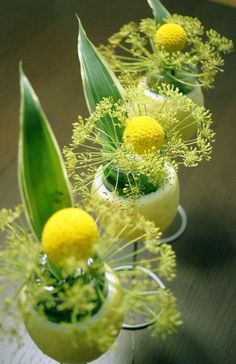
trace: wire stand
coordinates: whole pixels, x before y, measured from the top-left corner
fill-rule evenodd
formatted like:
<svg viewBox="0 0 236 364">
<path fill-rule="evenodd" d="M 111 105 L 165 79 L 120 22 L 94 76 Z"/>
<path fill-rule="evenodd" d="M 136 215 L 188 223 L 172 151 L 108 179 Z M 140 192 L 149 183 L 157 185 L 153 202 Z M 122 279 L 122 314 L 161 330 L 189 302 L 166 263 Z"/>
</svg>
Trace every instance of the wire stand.
<svg viewBox="0 0 236 364">
<path fill-rule="evenodd" d="M 133 270 L 132 280 L 135 279 L 135 271 L 140 271 L 147 275 L 149 279 L 153 280 L 156 284 L 157 288 L 156 290 L 145 291 L 139 292 L 139 296 L 158 294 L 160 288 L 165 290 L 165 286 L 158 276 L 152 271 L 147 269 L 140 266 L 136 266 L 138 246 L 138 242 L 135 242 L 133 252 L 133 265 L 124 265 L 115 267 L 113 270 L 118 272 L 127 270 L 129 271 Z M 132 332 L 132 345 L 133 359 L 131 364 L 135 364 L 135 357 L 136 339 L 135 334 L 137 330 L 142 330 L 147 328 L 151 326 L 155 323 L 157 318 L 163 313 L 163 308 L 156 316 L 149 320 L 132 324 L 124 321 L 123 326 L 122 324 L 122 329 L 127 330 Z M 187 226 L 187 216 L 185 211 L 183 207 L 179 204 L 177 211 L 177 216 L 178 216 L 177 220 L 180 219 L 180 225 L 178 229 L 174 233 L 170 233 L 170 235 L 161 239 L 161 243 L 169 243 L 175 240 L 181 236 L 184 232 Z"/>
<path fill-rule="evenodd" d="M 184 209 L 181 205 L 179 205 L 177 211 L 177 215 L 180 219 L 180 226 L 177 231 L 169 236 L 160 239 L 161 241 L 161 243 L 169 243 L 175 240 L 181 236 L 184 232 L 187 226 L 187 217 L 186 213 Z"/>
<path fill-rule="evenodd" d="M 114 270 L 118 272 L 128 270 L 128 271 L 132 270 L 133 271 L 132 280 L 135 279 L 136 272 L 134 271 L 140 271 L 146 275 L 157 284 L 157 288 L 156 290 L 144 291 L 139 292 L 139 296 L 158 294 L 160 288 L 165 290 L 165 286 L 156 274 L 155 274 L 151 271 L 145 268 L 139 266 L 135 266 L 136 258 L 137 260 L 137 254 L 138 244 L 136 241 L 134 244 L 134 257 L 133 259 L 134 265 L 126 265 L 115 267 Z M 132 342 L 131 345 L 132 349 L 133 357 L 131 364 L 135 364 L 136 337 L 136 331 L 139 330 L 145 329 L 152 325 L 156 322 L 157 317 L 162 314 L 163 310 L 161 310 L 156 316 L 149 320 L 138 323 L 131 324 L 124 321 L 123 326 L 122 324 L 122 329 L 126 330 L 131 331 L 131 338 Z"/>
<path fill-rule="evenodd" d="M 122 271 L 129 270 L 127 271 L 133 270 L 135 276 L 135 270 L 141 271 L 151 279 L 154 280 L 157 286 L 157 290 L 139 292 L 140 297 L 141 296 L 150 295 L 156 295 L 160 292 L 159 291 L 160 288 L 165 289 L 165 286 L 158 276 L 151 271 L 145 268 L 139 266 L 129 265 L 122 265 L 124 266 L 119 266 L 114 268 L 114 271 L 118 271 L 116 272 Z M 144 322 L 132 324 L 124 322 L 122 326 L 123 330 L 131 330 L 131 331 L 144 329 L 154 324 L 155 323 L 157 318 L 163 311 L 160 311 L 155 317 L 151 319 L 146 322 Z"/>
</svg>

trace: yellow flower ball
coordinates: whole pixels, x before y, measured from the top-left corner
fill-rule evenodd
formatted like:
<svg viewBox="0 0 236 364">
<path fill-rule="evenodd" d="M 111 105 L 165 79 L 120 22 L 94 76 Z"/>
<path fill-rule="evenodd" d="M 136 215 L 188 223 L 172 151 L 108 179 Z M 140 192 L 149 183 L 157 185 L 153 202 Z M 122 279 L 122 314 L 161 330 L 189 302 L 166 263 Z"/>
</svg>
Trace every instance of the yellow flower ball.
<svg viewBox="0 0 236 364">
<path fill-rule="evenodd" d="M 174 52 L 182 50 L 185 46 L 187 41 L 187 34 L 183 27 L 181 25 L 173 23 L 168 23 L 161 26 L 160 27 L 156 32 L 154 38 L 157 45 L 163 46 L 166 51 L 170 52 Z"/>
<path fill-rule="evenodd" d="M 49 218 L 44 227 L 42 234 L 42 240 L 43 248 L 48 257 L 49 261 L 61 268 L 65 267 L 68 258 L 73 258 L 77 260 L 85 260 L 89 258 L 94 251 L 98 242 L 99 232 L 96 224 L 93 218 L 86 212 L 79 208 L 65 208 L 56 212 Z"/>
<path fill-rule="evenodd" d="M 126 127 L 124 131 L 124 142 L 126 146 L 131 146 L 136 154 L 143 154 L 147 152 L 158 150 L 164 142 L 164 131 L 162 127 L 158 121 L 151 117 L 147 116 L 137 116 L 139 117 L 134 117 L 128 120 Z"/>
</svg>

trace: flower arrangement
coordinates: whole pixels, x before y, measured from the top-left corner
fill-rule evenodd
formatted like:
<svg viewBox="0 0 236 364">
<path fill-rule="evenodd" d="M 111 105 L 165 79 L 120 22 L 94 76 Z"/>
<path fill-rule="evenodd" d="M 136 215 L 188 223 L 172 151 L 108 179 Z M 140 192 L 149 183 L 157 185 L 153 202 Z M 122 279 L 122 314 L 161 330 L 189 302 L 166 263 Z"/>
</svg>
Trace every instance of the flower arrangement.
<svg viewBox="0 0 236 364">
<path fill-rule="evenodd" d="M 168 86 L 163 85 L 160 91 L 162 95 L 166 97 L 166 102 L 153 118 L 146 115 L 146 104 L 150 99 L 138 88 L 128 88 L 124 102 L 115 102 L 113 98 L 106 98 L 97 105 L 96 111 L 87 118 L 78 117 L 78 121 L 74 123 L 72 143 L 64 149 L 66 159 L 67 169 L 76 181 L 91 181 L 98 166 L 102 164 L 104 170 L 108 170 L 107 175 L 108 181 L 111 170 L 117 170 L 116 178 L 113 184 L 115 191 L 122 195 L 132 195 L 136 196 L 145 193 L 148 186 L 156 190 L 166 177 L 164 167 L 165 163 L 173 164 L 176 170 L 179 164 L 188 167 L 196 167 L 201 160 L 210 160 L 212 148 L 211 144 L 214 140 L 214 133 L 211 128 L 212 122 L 211 113 L 203 107 L 197 106 L 189 99 Z M 191 112 L 191 122 L 198 125 L 197 134 L 193 139 L 186 141 L 181 138 L 181 128 L 176 115 L 179 111 Z M 123 132 L 123 141 L 119 142 L 113 140 L 111 135 L 99 128 L 98 123 L 107 113 L 112 120 Z M 76 169 L 88 166 L 87 171 L 80 176 L 76 174 Z M 123 174 L 130 175 L 130 179 L 119 181 L 118 176 Z M 148 185 L 142 184 L 140 177 L 146 175 Z M 86 150 L 78 149 L 79 146 L 86 146 Z M 173 110 L 173 103 L 176 108 Z"/>
<path fill-rule="evenodd" d="M 74 189 L 86 197 L 90 196 L 89 186 L 95 175 L 99 181 L 93 185 L 92 191 L 96 196 L 101 189 L 101 185 L 105 183 L 106 189 L 104 199 L 109 199 L 109 193 L 122 199 L 131 202 L 126 206 L 130 209 L 141 196 L 149 195 L 153 198 L 155 191 L 161 191 L 168 182 L 173 186 L 178 184 L 176 173 L 179 165 L 190 167 L 197 166 L 201 160 L 209 160 L 211 156 L 212 146 L 214 139 L 214 133 L 211 127 L 212 121 L 210 112 L 203 107 L 198 106 L 170 86 L 165 84 L 160 87 L 160 92 L 166 99 L 162 106 L 153 117 L 147 116 L 146 105 L 150 100 L 140 88 L 130 88 L 126 90 L 123 101 L 115 102 L 113 98 L 106 98 L 98 104 L 95 111 L 86 120 L 79 116 L 78 121 L 74 123 L 72 142 L 64 151 L 68 173 L 73 180 Z M 113 122 L 123 133 L 123 139 L 119 142 L 109 134 L 109 130 L 101 129 L 98 124 L 107 114 Z M 168 207 L 170 213 L 171 209 L 174 216 L 178 205 L 179 193 L 177 186 L 175 190 L 171 192 Z M 185 141 L 181 136 L 182 130 L 190 124 L 197 126 L 196 135 L 191 140 Z M 153 212 L 154 205 L 151 211 L 146 215 L 158 224 L 163 232 L 169 222 L 169 218 L 163 222 L 157 211 Z M 187 114 L 188 125 L 181 124 L 177 118 L 179 112 Z"/>
<path fill-rule="evenodd" d="M 155 222 L 163 232 L 170 225 L 179 209 L 179 184 L 176 172 L 180 164 L 189 167 L 197 166 L 201 160 L 210 160 L 214 132 L 211 127 L 212 121 L 210 112 L 203 107 L 204 100 L 200 87 L 195 87 L 193 92 L 186 92 L 181 89 L 181 85 L 193 87 L 201 73 L 195 75 L 195 80 L 186 83 L 182 76 L 180 86 L 173 82 L 178 80 L 174 74 L 171 82 L 158 82 L 158 89 L 152 91 L 148 89 L 147 79 L 159 65 L 164 65 L 171 58 L 177 62 L 173 65 L 194 77 L 192 70 L 189 66 L 200 59 L 201 51 L 190 53 L 190 47 L 197 39 L 202 46 L 203 27 L 198 20 L 186 18 L 186 26 L 179 21 L 174 21 L 162 4 L 157 0 L 149 0 L 157 21 L 149 19 L 142 21 L 142 31 L 147 35 L 153 50 L 158 50 L 158 54 L 147 49 L 147 42 L 137 31 L 137 26 L 132 23 L 123 27 L 121 32 L 112 37 L 112 43 L 106 48 L 105 59 L 87 37 L 80 21 L 78 49 L 83 86 L 88 108 L 91 115 L 85 120 L 81 117 L 75 122 L 71 146 L 65 149 L 66 164 L 70 175 L 74 182 L 74 190 L 79 191 L 84 197 L 89 196 L 92 181 L 92 191 L 101 201 L 105 200 L 110 203 L 121 204 L 131 210 L 134 217 L 137 211 L 141 212 L 146 219 Z M 209 57 L 214 53 L 213 59 L 218 60 L 216 54 L 219 50 L 230 51 L 233 43 L 222 37 L 218 43 L 212 39 L 204 45 L 211 50 Z M 124 89 L 109 66 L 116 63 L 124 70 L 126 64 L 134 78 L 133 83 L 128 76 L 128 82 L 123 82 Z M 113 52 L 118 43 L 122 52 L 120 56 Z M 124 55 L 130 45 L 131 57 Z M 204 63 L 202 58 L 202 69 L 207 67 L 209 59 Z M 176 73 L 171 71 L 172 65 L 168 63 L 167 72 Z M 158 78 L 163 71 L 160 66 Z M 220 42 L 222 48 L 215 47 Z M 104 47 L 100 48 L 104 56 Z M 130 74 L 127 70 L 122 75 Z M 180 15 L 173 18 L 182 19 Z M 119 71 L 114 65 L 113 70 Z"/>
<path fill-rule="evenodd" d="M 132 22 L 123 26 L 119 31 L 110 37 L 106 46 L 100 46 L 100 49 L 114 71 L 120 75 L 121 79 L 125 85 L 136 84 L 144 78 L 148 89 L 155 93 L 159 93 L 159 86 L 163 83 L 169 84 L 177 88 L 184 94 L 188 94 L 195 86 L 207 88 L 212 88 L 217 73 L 223 70 L 224 61 L 222 55 L 231 52 L 233 48 L 233 42 L 212 29 L 205 30 L 199 19 L 175 14 L 171 15 L 158 0 L 147 0 L 153 10 L 155 19 L 142 19 L 140 23 Z"/>
<path fill-rule="evenodd" d="M 142 314 L 145 320 L 152 323 L 153 334 L 158 334 L 163 338 L 168 334 L 174 332 L 181 323 L 180 316 L 176 308 L 176 299 L 170 291 L 143 277 L 143 271 L 150 269 L 168 281 L 175 277 L 175 255 L 171 247 L 160 243 L 160 231 L 153 223 L 145 221 L 142 216 L 137 216 L 135 224 L 127 211 L 101 203 L 96 199 L 87 199 L 85 203 L 78 206 L 74 203 L 70 185 L 56 140 L 36 95 L 25 75 L 21 69 L 21 99 L 19 153 L 19 182 L 23 205 L 12 210 L 2 209 L 0 213 L 0 229 L 5 238 L 0 256 L 2 290 L 5 298 L 1 304 L 1 333 L 16 337 L 19 331 L 17 325 L 19 316 L 23 316 L 28 332 L 42 351 L 51 357 L 61 362 L 73 363 L 93 360 L 110 348 L 118 334 L 122 325 L 124 313 L 129 312 L 128 322 L 134 322 L 136 314 Z M 138 245 L 136 251 L 132 251 L 134 240 L 130 239 L 124 242 L 120 239 L 121 231 L 117 232 L 117 224 L 121 220 L 129 231 L 141 229 L 142 233 L 135 240 Z M 117 269 L 121 264 L 132 265 L 132 269 Z M 105 229 L 100 228 L 103 220 L 109 221 Z M 5 315 L 13 319 L 4 324 Z M 22 216 L 24 212 L 27 218 L 28 227 Z M 40 161 L 40 172 L 38 167 Z"/>
</svg>

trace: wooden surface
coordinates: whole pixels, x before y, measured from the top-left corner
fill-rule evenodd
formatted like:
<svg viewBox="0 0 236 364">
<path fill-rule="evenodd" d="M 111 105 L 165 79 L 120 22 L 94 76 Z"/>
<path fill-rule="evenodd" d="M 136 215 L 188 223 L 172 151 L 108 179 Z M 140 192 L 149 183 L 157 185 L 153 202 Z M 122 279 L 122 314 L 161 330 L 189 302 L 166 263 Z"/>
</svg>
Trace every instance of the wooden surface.
<svg viewBox="0 0 236 364">
<path fill-rule="evenodd" d="M 236 0 L 210 0 L 216 2 L 216 3 L 220 3 L 226 5 L 236 7 Z"/>
<path fill-rule="evenodd" d="M 184 323 L 180 331 L 174 336 L 163 342 L 150 337 L 148 330 L 136 332 L 135 364 L 234 364 L 236 356 L 235 293 L 235 210 L 236 206 L 235 185 L 235 164 L 236 66 L 236 53 L 226 56 L 225 73 L 218 75 L 215 89 L 205 93 L 206 103 L 213 113 L 217 136 L 212 161 L 208 163 L 202 163 L 199 168 L 180 171 L 181 193 L 181 202 L 188 213 L 188 226 L 184 235 L 173 244 L 177 254 L 178 268 L 178 279 L 171 285 L 177 296 Z M 125 22 L 151 16 L 151 12 L 145 0 L 37 0 L 0 0 L 0 44 L 0 206 L 13 207 L 19 200 L 16 172 L 19 97 L 18 76 L 18 63 L 22 59 L 24 69 L 39 96 L 61 146 L 68 143 L 71 133 L 71 125 L 79 113 L 83 115 L 87 113 L 83 96 L 76 50 L 77 40 L 77 25 L 75 13 L 79 14 L 89 36 L 95 44 L 103 42 Z M 166 0 L 165 3 L 170 11 L 199 17 L 204 23 L 236 41 L 236 10 L 216 3 L 200 0 Z M 26 335 L 24 348 L 17 350 L 13 344 L 0 343 L 0 364 L 49 364 L 56 363 L 41 354 Z M 118 347 L 97 360 L 96 364 L 132 364 L 132 336 L 128 333 L 122 333 Z"/>
</svg>

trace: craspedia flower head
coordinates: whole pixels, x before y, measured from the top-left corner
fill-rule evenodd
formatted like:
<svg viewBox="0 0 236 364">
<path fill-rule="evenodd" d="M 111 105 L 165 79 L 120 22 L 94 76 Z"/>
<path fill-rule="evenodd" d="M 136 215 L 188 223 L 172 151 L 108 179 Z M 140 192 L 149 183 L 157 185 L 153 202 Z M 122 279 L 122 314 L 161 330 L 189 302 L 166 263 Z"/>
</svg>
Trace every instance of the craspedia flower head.
<svg viewBox="0 0 236 364">
<path fill-rule="evenodd" d="M 157 150 L 160 148 L 164 141 L 164 131 L 162 127 L 158 121 L 151 117 L 147 116 L 138 116 L 132 118 L 127 121 L 126 127 L 124 131 L 124 144 L 129 147 L 132 147 L 135 153 L 139 154 L 143 154 L 149 152 Z"/>
<path fill-rule="evenodd" d="M 187 34 L 183 27 L 181 25 L 173 23 L 168 23 L 161 26 L 160 27 L 156 32 L 154 38 L 156 45 L 161 46 L 163 46 L 166 51 L 170 52 L 174 52 L 182 50 L 185 46 L 187 41 Z"/>
<path fill-rule="evenodd" d="M 50 262 L 62 268 L 66 266 L 69 258 L 72 258 L 76 260 L 86 260 L 92 255 L 98 242 L 99 235 L 97 225 L 91 216 L 86 212 L 79 208 L 65 208 L 56 212 L 49 218 L 44 227 L 42 234 L 42 240 L 43 248 Z"/>
</svg>

